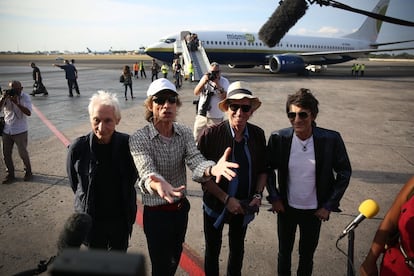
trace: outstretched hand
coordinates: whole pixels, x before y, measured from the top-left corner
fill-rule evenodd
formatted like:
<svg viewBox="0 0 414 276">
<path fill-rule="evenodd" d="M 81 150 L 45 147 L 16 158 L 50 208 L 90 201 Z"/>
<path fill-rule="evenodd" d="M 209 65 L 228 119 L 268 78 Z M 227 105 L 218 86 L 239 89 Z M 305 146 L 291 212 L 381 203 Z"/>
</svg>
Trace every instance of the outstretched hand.
<svg viewBox="0 0 414 276">
<path fill-rule="evenodd" d="M 175 188 L 171 184 L 167 182 L 163 179 L 156 176 L 156 175 L 152 175 L 149 177 L 151 181 L 150 185 L 153 190 L 157 192 L 159 196 L 167 201 L 167 202 L 172 203 L 174 202 L 174 197 L 182 197 L 184 196 L 183 192 L 185 188 L 185 186 L 183 185 L 179 187 Z"/>
<path fill-rule="evenodd" d="M 223 155 L 219 160 L 215 166 L 213 166 L 211 171 L 212 175 L 216 176 L 216 183 L 220 182 L 222 176 L 224 176 L 227 180 L 231 181 L 236 175 L 236 173 L 231 169 L 236 168 L 240 166 L 236 163 L 235 163 L 227 161 L 232 151 L 231 147 L 227 147 Z"/>
</svg>

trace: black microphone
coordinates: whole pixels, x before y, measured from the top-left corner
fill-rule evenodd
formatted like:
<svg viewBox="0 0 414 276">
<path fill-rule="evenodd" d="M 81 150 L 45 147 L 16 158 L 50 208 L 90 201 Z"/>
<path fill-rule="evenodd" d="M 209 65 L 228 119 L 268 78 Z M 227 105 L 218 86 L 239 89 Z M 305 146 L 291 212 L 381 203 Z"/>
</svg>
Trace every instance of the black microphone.
<svg viewBox="0 0 414 276">
<path fill-rule="evenodd" d="M 73 213 L 66 221 L 64 227 L 59 236 L 57 244 L 58 252 L 62 252 L 63 249 L 70 248 L 79 248 L 87 236 L 91 228 L 92 224 L 92 220 L 91 216 L 86 213 Z"/>
<path fill-rule="evenodd" d="M 274 12 L 268 20 L 261 28 L 258 34 L 260 39 L 267 45 L 270 47 L 274 47 L 283 37 L 289 30 L 306 12 L 308 5 L 305 0 L 285 0 L 279 2 L 279 6 Z"/>
<path fill-rule="evenodd" d="M 339 238 L 340 239 L 341 239 L 345 236 L 351 231 L 355 229 L 365 218 L 369 218 L 369 219 L 373 217 L 377 214 L 379 210 L 379 206 L 378 205 L 375 201 L 371 199 L 366 200 L 360 204 L 359 209 L 360 214 L 352 221 L 350 222 L 342 232 Z"/>
</svg>

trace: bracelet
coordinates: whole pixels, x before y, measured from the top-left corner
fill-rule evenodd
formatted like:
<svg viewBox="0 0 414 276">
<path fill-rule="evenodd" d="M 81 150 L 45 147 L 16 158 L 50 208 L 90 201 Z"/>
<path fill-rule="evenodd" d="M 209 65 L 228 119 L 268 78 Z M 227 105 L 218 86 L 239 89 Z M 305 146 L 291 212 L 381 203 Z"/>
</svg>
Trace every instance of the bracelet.
<svg viewBox="0 0 414 276">
<path fill-rule="evenodd" d="M 227 194 L 224 200 L 224 205 L 226 206 L 227 205 L 230 198 L 231 197 Z"/>
<path fill-rule="evenodd" d="M 212 167 L 211 165 L 208 169 L 208 176 L 213 176 L 212 173 Z"/>
</svg>

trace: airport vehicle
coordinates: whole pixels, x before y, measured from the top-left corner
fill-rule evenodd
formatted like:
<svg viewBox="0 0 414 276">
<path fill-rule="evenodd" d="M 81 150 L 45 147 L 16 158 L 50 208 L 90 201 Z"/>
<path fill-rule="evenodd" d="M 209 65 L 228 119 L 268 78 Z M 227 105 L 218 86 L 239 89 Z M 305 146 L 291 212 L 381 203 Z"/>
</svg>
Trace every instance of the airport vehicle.
<svg viewBox="0 0 414 276">
<path fill-rule="evenodd" d="M 378 49 L 379 46 L 391 45 L 410 41 L 401 41 L 382 43 L 376 42 L 381 26 L 382 21 L 367 17 L 358 30 L 352 33 L 339 38 L 317 37 L 290 35 L 285 35 L 275 47 L 268 47 L 258 38 L 258 34 L 252 33 L 229 31 L 184 31 L 164 37 L 158 42 L 147 47 L 145 52 L 153 58 L 170 63 L 174 58 L 183 54 L 186 64 L 190 59 L 194 61 L 196 73 L 197 67 L 208 68 L 209 60 L 228 65 L 232 68 L 250 68 L 256 66 L 262 66 L 268 69 L 273 73 L 295 73 L 302 74 L 311 71 L 323 71 L 327 65 L 341 63 L 363 57 L 367 57 L 370 52 L 378 52 L 414 49 L 412 48 L 389 48 Z M 199 55 L 186 49 L 185 38 L 189 33 L 197 34 L 200 41 L 198 49 Z M 390 0 L 380 0 L 372 11 L 374 13 L 385 15 Z"/>
</svg>

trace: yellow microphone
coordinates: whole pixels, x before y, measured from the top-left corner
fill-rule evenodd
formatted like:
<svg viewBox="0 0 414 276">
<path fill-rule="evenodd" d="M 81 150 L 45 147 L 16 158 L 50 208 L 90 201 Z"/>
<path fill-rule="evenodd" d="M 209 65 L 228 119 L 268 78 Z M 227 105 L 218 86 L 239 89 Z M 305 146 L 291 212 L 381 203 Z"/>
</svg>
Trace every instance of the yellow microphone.
<svg viewBox="0 0 414 276">
<path fill-rule="evenodd" d="M 377 203 L 373 200 L 371 199 L 367 199 L 361 203 L 358 209 L 360 213 L 354 220 L 350 222 L 347 226 L 342 232 L 339 238 L 340 239 L 341 239 L 345 236 L 351 231 L 355 229 L 365 218 L 369 219 L 374 217 L 379 211 L 379 207 Z"/>
</svg>

